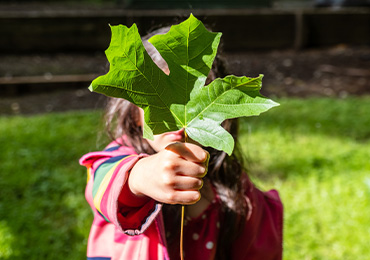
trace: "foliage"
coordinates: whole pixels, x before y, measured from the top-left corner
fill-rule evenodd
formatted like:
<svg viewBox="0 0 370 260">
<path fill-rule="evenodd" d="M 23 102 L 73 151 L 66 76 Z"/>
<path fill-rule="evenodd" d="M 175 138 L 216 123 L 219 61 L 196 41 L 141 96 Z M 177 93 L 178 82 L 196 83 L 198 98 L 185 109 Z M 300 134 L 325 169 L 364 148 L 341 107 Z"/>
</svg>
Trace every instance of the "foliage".
<svg viewBox="0 0 370 260">
<path fill-rule="evenodd" d="M 225 151 L 229 154 L 233 152 L 234 141 L 231 135 L 220 126 L 224 119 L 257 115 L 277 105 L 276 103 L 260 95 L 261 82 L 262 76 L 255 78 L 228 76 L 222 79 L 216 79 L 204 88 L 204 85 L 216 55 L 221 33 L 213 33 L 208 31 L 200 21 L 191 15 L 187 20 L 178 25 L 172 26 L 168 33 L 161 35 L 155 35 L 149 41 L 156 48 L 168 65 L 170 72 L 168 76 L 155 64 L 145 50 L 135 23 L 131 28 L 121 25 L 112 27 L 112 37 L 110 45 L 106 52 L 110 67 L 109 72 L 93 81 L 90 87 L 91 90 L 111 96 L 125 99 L 142 108 L 145 114 L 144 137 L 153 140 L 153 134 L 159 134 L 184 128 L 189 137 L 201 144 Z"/>
</svg>

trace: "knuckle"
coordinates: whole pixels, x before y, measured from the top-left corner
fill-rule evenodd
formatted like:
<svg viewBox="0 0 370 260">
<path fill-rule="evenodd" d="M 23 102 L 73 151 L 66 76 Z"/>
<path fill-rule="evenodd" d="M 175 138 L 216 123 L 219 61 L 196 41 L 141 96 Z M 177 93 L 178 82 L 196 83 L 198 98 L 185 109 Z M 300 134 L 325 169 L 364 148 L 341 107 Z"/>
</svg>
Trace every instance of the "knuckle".
<svg viewBox="0 0 370 260">
<path fill-rule="evenodd" d="M 176 198 L 176 196 L 174 192 L 168 192 L 165 194 L 165 198 L 168 203 L 172 203 L 175 202 Z"/>
<path fill-rule="evenodd" d="M 175 185 L 175 181 L 172 175 L 168 173 L 163 173 L 162 178 L 162 182 L 165 186 L 169 186 L 171 187 Z"/>
<path fill-rule="evenodd" d="M 178 165 L 172 160 L 165 160 L 163 163 L 163 170 L 166 171 L 175 171 L 178 167 Z"/>
</svg>

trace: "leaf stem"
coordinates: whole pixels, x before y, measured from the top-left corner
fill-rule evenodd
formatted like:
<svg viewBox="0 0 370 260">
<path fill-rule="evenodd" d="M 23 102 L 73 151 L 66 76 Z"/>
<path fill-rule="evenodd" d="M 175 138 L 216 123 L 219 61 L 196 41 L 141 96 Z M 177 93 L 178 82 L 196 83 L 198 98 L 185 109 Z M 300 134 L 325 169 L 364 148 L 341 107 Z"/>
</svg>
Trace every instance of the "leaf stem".
<svg viewBox="0 0 370 260">
<path fill-rule="evenodd" d="M 184 260 L 183 243 L 183 235 L 184 221 L 184 217 L 185 207 L 186 206 L 182 205 L 181 216 L 181 223 L 180 240 L 180 256 L 181 260 Z"/>
<path fill-rule="evenodd" d="M 180 237 L 180 256 L 181 260 L 184 260 L 183 243 L 183 235 L 184 223 L 185 207 L 186 206 L 182 205 L 181 212 L 181 220 Z M 188 134 L 187 136 L 186 130 L 184 131 L 185 143 L 187 143 L 188 139 Z"/>
<path fill-rule="evenodd" d="M 184 132 L 185 141 L 183 142 L 187 143 L 188 141 L 188 136 L 186 130 Z"/>
</svg>

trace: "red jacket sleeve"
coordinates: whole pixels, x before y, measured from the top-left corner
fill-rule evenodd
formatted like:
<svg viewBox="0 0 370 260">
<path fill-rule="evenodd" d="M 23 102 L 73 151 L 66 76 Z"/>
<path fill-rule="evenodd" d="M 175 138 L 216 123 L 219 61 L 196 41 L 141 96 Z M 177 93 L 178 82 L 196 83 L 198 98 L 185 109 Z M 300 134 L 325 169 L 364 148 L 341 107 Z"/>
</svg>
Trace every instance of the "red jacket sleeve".
<svg viewBox="0 0 370 260">
<path fill-rule="evenodd" d="M 250 209 L 248 217 L 245 224 L 244 230 L 234 245 L 233 255 L 233 259 L 238 259 L 269 260 L 282 260 L 283 222 L 283 205 L 276 190 L 271 190 L 267 192 L 263 192 L 256 188 L 248 179 L 248 189 L 246 192 L 246 198 Z"/>
</svg>

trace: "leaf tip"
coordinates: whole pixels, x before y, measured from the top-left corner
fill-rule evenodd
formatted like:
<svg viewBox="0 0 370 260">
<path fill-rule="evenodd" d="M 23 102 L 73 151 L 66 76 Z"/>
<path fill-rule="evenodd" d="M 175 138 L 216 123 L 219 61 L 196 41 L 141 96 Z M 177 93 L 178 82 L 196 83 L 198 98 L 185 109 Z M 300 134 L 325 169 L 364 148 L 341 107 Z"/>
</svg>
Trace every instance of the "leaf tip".
<svg viewBox="0 0 370 260">
<path fill-rule="evenodd" d="M 272 101 L 273 105 L 272 103 L 272 107 L 276 107 L 280 106 L 280 103 L 274 102 L 276 101 Z"/>
<path fill-rule="evenodd" d="M 231 156 L 233 152 L 234 148 L 234 139 L 233 141 L 226 146 L 225 146 L 222 148 L 217 148 L 218 150 L 222 150 L 227 154 L 229 155 L 227 156 Z"/>
<path fill-rule="evenodd" d="M 154 136 L 152 131 L 150 127 L 149 127 L 145 121 L 144 122 L 143 133 L 143 137 L 150 140 L 154 140 Z"/>
</svg>

